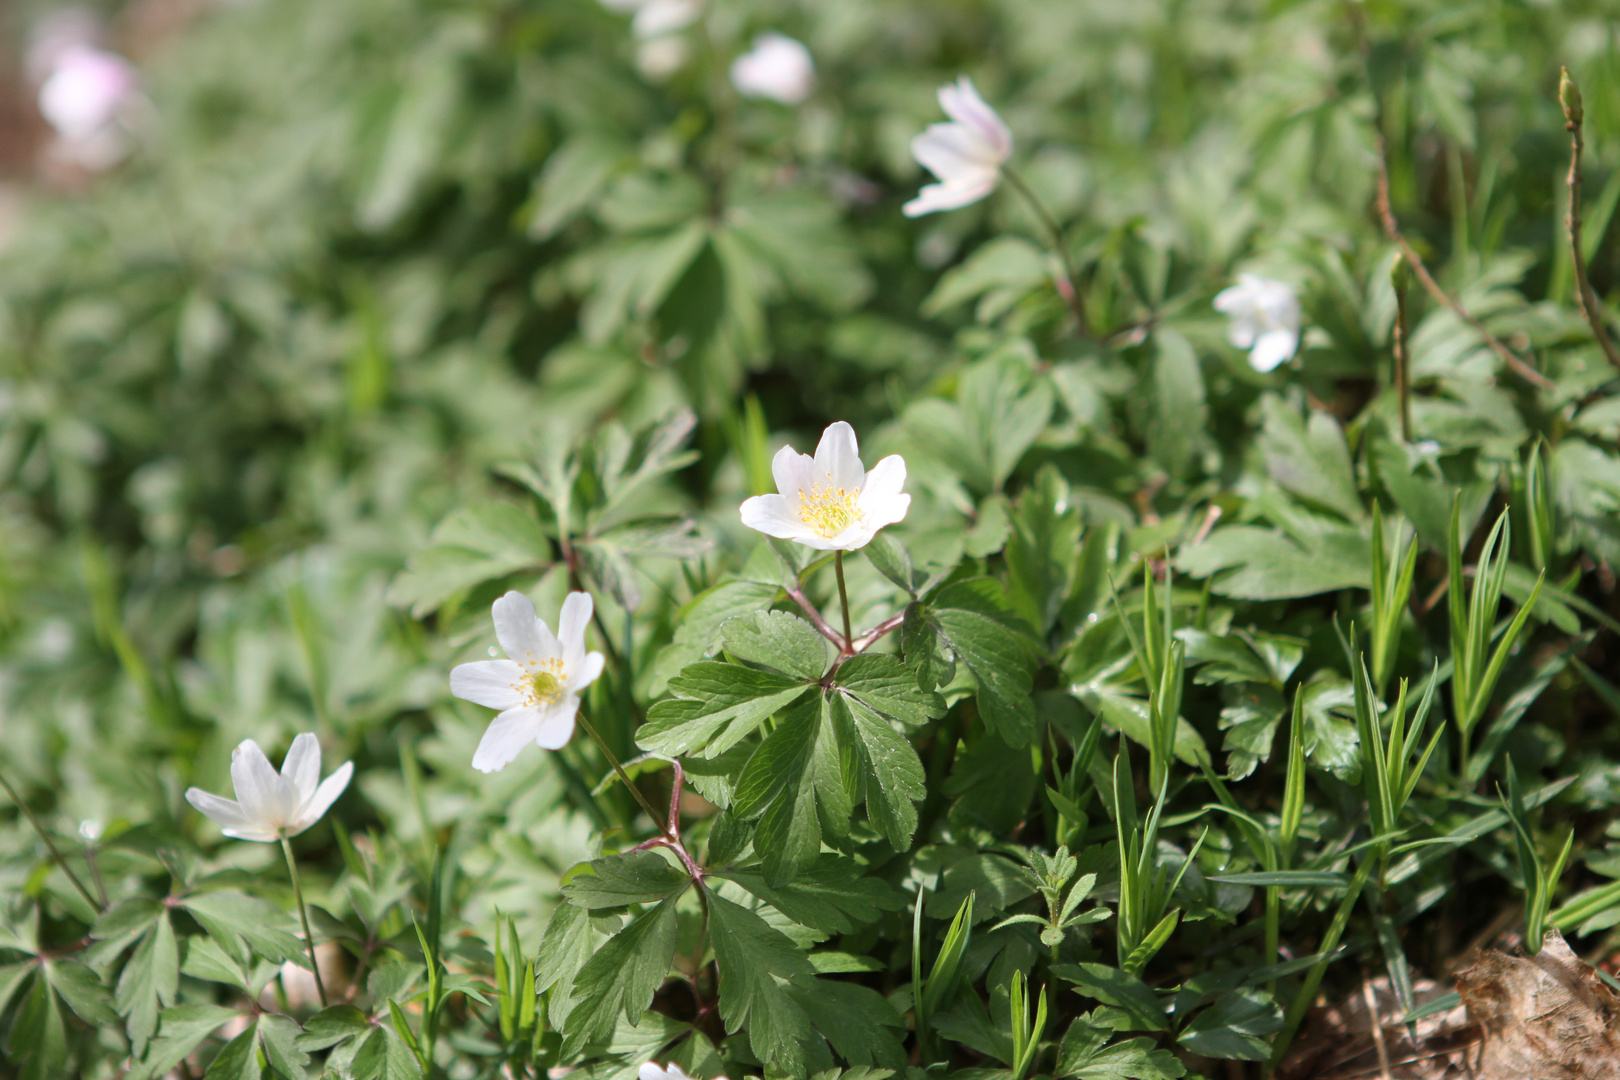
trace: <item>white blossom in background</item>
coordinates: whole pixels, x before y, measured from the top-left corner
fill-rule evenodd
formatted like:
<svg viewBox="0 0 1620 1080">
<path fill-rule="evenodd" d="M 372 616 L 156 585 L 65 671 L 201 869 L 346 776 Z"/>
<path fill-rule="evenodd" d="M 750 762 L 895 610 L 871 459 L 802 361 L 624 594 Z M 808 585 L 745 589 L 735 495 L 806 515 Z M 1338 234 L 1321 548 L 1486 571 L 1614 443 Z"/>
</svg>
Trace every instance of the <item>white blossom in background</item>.
<svg viewBox="0 0 1620 1080">
<path fill-rule="evenodd" d="M 347 761 L 322 782 L 320 776 L 322 754 L 318 739 L 313 733 L 302 733 L 293 740 L 279 775 L 255 741 L 246 739 L 233 751 L 231 770 L 236 802 L 192 786 L 185 796 L 194 807 L 221 826 L 226 836 L 250 841 L 271 843 L 298 835 L 317 822 L 348 785 L 354 767 Z"/>
<path fill-rule="evenodd" d="M 934 124 L 911 141 L 912 156 L 940 181 L 923 187 L 917 197 L 904 205 L 903 212 L 907 218 L 967 206 L 988 196 L 1000 182 L 1001 168 L 1011 154 L 1013 146 L 1012 134 L 995 110 L 982 99 L 967 76 L 960 77 L 956 83 L 939 88 L 938 100 L 951 122 Z"/>
<path fill-rule="evenodd" d="M 486 773 L 504 769 L 530 742 L 550 751 L 566 746 L 574 731 L 581 692 L 601 675 L 605 661 L 602 652 L 585 652 L 585 632 L 593 611 L 593 599 L 585 592 L 571 592 L 562 606 L 557 635 L 553 634 L 525 595 L 511 590 L 494 602 L 492 611 L 496 635 L 508 659 L 471 662 L 454 667 L 449 681 L 453 695 L 500 711 L 476 749 L 472 767 Z"/>
<path fill-rule="evenodd" d="M 78 44 L 63 50 L 57 58 L 55 66 L 40 87 L 38 102 L 41 114 L 64 140 L 84 140 L 90 138 L 117 121 L 120 111 L 139 85 L 134 67 L 117 54 Z"/>
<path fill-rule="evenodd" d="M 1286 283 L 1245 273 L 1238 276 L 1238 283 L 1220 292 L 1214 299 L 1214 309 L 1229 316 L 1228 340 L 1236 347 L 1250 350 L 1250 364 L 1256 371 L 1269 372 L 1290 359 L 1296 353 L 1300 340 L 1302 316 L 1298 298 L 1293 288 Z"/>
<path fill-rule="evenodd" d="M 642 1064 L 638 1071 L 638 1080 L 692 1080 L 676 1062 L 670 1061 L 666 1067 L 661 1067 L 651 1060 Z M 727 1080 L 723 1075 L 713 1080 Z"/>
<path fill-rule="evenodd" d="M 767 32 L 756 37 L 752 49 L 736 58 L 730 69 L 730 77 L 735 88 L 744 96 L 769 99 L 788 105 L 801 104 L 815 87 L 815 72 L 813 60 L 806 46 L 794 39 L 775 32 Z"/>
<path fill-rule="evenodd" d="M 648 79 L 658 81 L 668 78 L 687 64 L 691 56 L 691 48 L 679 33 L 701 16 L 702 0 L 602 0 L 603 5 L 611 10 L 632 15 L 631 30 L 639 42 L 636 61 L 638 70 Z"/>
<path fill-rule="evenodd" d="M 841 420 L 826 428 L 813 459 L 785 445 L 776 455 L 771 466 L 780 494 L 751 497 L 740 506 L 742 523 L 769 536 L 796 541 L 818 550 L 850 551 L 864 547 L 882 527 L 905 519 L 911 496 L 901 493 L 906 477 L 905 461 L 898 455 L 886 456 L 867 473 L 861 463 L 853 427 Z"/>
</svg>

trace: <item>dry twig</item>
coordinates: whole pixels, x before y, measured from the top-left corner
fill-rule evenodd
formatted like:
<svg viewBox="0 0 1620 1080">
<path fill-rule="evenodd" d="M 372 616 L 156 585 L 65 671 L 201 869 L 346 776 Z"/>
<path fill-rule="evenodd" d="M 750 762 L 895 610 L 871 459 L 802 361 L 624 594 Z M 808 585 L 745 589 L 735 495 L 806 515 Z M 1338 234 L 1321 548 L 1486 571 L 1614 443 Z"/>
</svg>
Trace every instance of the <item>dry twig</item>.
<svg viewBox="0 0 1620 1080">
<path fill-rule="evenodd" d="M 1565 221 L 1569 236 L 1578 303 L 1605 356 L 1612 365 L 1620 368 L 1620 355 L 1607 332 L 1598 300 L 1589 280 L 1582 244 L 1580 201 L 1582 182 L 1583 126 L 1584 112 L 1580 90 L 1565 68 L 1561 68 L 1559 96 L 1566 122 L 1565 127 L 1571 137 L 1571 159 L 1567 178 L 1568 196 L 1568 210 Z"/>
<path fill-rule="evenodd" d="M 1387 236 L 1397 245 L 1413 273 L 1435 300 L 1445 306 L 1480 335 L 1490 349 L 1513 371 L 1528 382 L 1542 388 L 1550 388 L 1554 384 L 1494 336 L 1460 301 L 1445 290 L 1432 276 L 1416 251 L 1401 232 L 1390 202 L 1388 166 L 1383 137 L 1378 135 L 1378 152 L 1377 209 Z"/>
</svg>

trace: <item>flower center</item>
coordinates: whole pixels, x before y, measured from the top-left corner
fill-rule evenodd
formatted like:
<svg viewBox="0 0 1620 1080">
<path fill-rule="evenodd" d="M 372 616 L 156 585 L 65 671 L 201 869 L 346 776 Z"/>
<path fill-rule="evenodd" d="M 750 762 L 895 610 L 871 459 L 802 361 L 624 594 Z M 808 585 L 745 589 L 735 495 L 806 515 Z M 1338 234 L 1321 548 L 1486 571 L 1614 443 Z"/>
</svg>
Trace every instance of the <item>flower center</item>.
<svg viewBox="0 0 1620 1080">
<path fill-rule="evenodd" d="M 546 704 L 554 704 L 565 695 L 565 675 L 561 660 L 555 658 L 545 662 L 539 671 L 527 678 L 529 696 L 533 705 Z"/>
<path fill-rule="evenodd" d="M 860 520 L 861 514 L 856 506 L 857 492 L 815 483 L 808 491 L 801 489 L 799 493 L 800 504 L 799 513 L 802 522 L 823 539 L 831 539 Z"/>
</svg>

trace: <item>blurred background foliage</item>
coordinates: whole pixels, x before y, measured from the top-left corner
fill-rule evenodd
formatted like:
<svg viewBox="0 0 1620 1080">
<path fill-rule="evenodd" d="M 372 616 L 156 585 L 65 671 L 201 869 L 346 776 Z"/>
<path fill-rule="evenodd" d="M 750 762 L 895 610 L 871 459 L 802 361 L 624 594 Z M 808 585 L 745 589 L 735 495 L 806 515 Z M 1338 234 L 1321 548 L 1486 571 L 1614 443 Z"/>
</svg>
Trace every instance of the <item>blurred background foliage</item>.
<svg viewBox="0 0 1620 1080">
<path fill-rule="evenodd" d="M 447 696 L 448 665 L 487 643 L 487 601 L 514 582 L 556 605 L 567 582 L 551 523 L 534 531 L 489 506 L 529 506 L 520 469 L 593 432 L 636 431 L 689 407 L 696 461 L 637 488 L 632 512 L 606 511 L 591 580 L 632 682 L 604 680 L 586 705 L 629 751 L 635 714 L 697 650 L 663 657 L 678 607 L 749 555 L 735 505 L 769 486 L 768 454 L 789 437 L 803 450 L 833 418 L 855 423 L 867 457 L 904 452 L 915 500 L 902 536 L 944 567 L 965 555 L 1015 579 L 1013 602 L 1055 655 L 1071 645 L 1091 608 L 1020 576 L 1019 550 L 1054 542 L 1040 505 L 1087 534 L 1117 523 L 1120 560 L 1173 554 L 1220 507 L 1210 545 L 1182 551 L 1177 580 L 1228 606 L 1226 620 L 1298 638 L 1310 673 L 1340 662 L 1327 617 L 1362 614 L 1370 498 L 1418 526 L 1423 596 L 1441 580 L 1450 490 L 1464 491 L 1465 525 L 1526 509 L 1527 461 L 1544 445 L 1556 535 L 1532 557 L 1533 524 L 1516 517 L 1508 594 L 1521 602 L 1543 564 L 1556 597 L 1537 608 L 1579 656 L 1511 737 L 1520 768 L 1578 775 L 1570 815 L 1609 815 L 1619 795 L 1611 566 L 1620 555 L 1620 420 L 1607 367 L 1576 307 L 1563 219 L 1568 146 L 1555 90 L 1564 63 L 1586 91 L 1587 256 L 1600 297 L 1620 286 L 1612 223 L 1620 191 L 1620 60 L 1613 3 L 1188 0 L 709 0 L 693 25 L 652 43 L 596 0 L 255 0 L 228 4 L 103 6 L 110 40 L 137 58 L 144 99 L 127 160 L 104 175 L 45 173 L 14 152 L 8 233 L 0 259 L 0 728 L 5 773 L 61 834 L 99 822 L 109 877 L 153 875 L 158 852 L 212 833 L 180 800 L 188 783 L 217 787 L 239 739 L 279 746 L 311 727 L 360 773 L 334 814 L 355 835 L 380 825 L 424 871 L 432 841 L 451 845 L 477 923 L 505 910 L 536 941 L 562 872 L 590 852 L 593 821 L 561 765 L 534 753 L 490 780 L 467 768 L 485 716 Z M 1006 189 L 975 207 L 912 221 L 898 211 L 923 180 L 907 144 L 937 113 L 934 89 L 965 71 L 1010 123 L 1021 175 L 1068 227 L 1096 337 L 1073 333 L 1037 219 Z M 1387 145 L 1391 203 L 1407 234 L 1446 286 L 1551 381 L 1534 387 L 1506 372 L 1466 325 L 1413 289 L 1414 443 L 1398 440 L 1390 385 L 1391 247 L 1374 212 L 1380 134 Z M 1296 284 L 1308 325 L 1298 362 L 1266 375 L 1251 370 L 1209 302 L 1242 269 Z M 803 40 L 816 61 L 817 89 L 795 107 L 741 97 L 725 77 L 730 60 L 766 29 Z M 7 817 L 0 868 L 6 897 L 66 893 L 23 821 Z M 2 11 L 18 87 L 23 42 L 51 5 L 14 3 Z M 1456 938 L 1487 926 L 1510 891 L 1504 884 L 1460 902 Z M 322 828 L 299 843 L 329 881 L 344 871 L 337 842 Z M 862 563 L 851 568 L 860 609 L 877 611 L 893 591 Z M 1407 635 L 1401 672 L 1420 677 L 1436 655 L 1421 633 Z M 210 857 L 273 868 L 274 851 L 229 844 Z M 611 530 L 652 515 L 674 531 L 631 536 Z M 1081 656 L 1036 689 L 1084 682 Z M 1234 778 L 1270 756 L 1232 744 Z"/>
</svg>

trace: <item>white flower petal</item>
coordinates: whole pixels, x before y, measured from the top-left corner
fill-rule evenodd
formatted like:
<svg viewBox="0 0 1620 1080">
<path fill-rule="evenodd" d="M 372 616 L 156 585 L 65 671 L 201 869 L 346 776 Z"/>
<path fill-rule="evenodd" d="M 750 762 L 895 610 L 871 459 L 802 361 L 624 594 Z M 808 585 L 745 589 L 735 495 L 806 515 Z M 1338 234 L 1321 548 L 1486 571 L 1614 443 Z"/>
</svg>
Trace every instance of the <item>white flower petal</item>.
<svg viewBox="0 0 1620 1080">
<path fill-rule="evenodd" d="M 231 838 L 264 843 L 275 843 L 281 839 L 282 833 L 279 828 L 273 829 L 257 824 L 241 827 L 222 828 L 223 835 Z"/>
<path fill-rule="evenodd" d="M 790 495 L 768 495 L 752 497 L 744 501 L 740 508 L 741 520 L 747 527 L 771 536 L 783 539 L 799 539 L 812 534 L 799 517 L 797 506 L 797 489 Z"/>
<path fill-rule="evenodd" d="M 700 13 L 700 4 L 695 0 L 649 0 L 637 13 L 632 21 L 632 32 L 637 38 L 646 39 L 657 38 L 684 28 L 695 20 Z"/>
<path fill-rule="evenodd" d="M 343 792 L 349 783 L 353 772 L 352 762 L 345 762 L 321 783 L 299 809 L 292 824 L 290 835 L 296 835 L 314 825 Z"/>
<path fill-rule="evenodd" d="M 255 821 L 238 802 L 224 798 L 196 787 L 190 787 L 185 794 L 187 801 L 195 808 L 221 827 L 241 829 L 254 827 Z"/>
<path fill-rule="evenodd" d="M 943 182 L 969 182 L 997 172 L 1000 164 L 992 148 L 966 127 L 952 123 L 935 123 L 913 138 L 910 149 L 914 158 Z"/>
<path fill-rule="evenodd" d="M 501 712 L 522 703 L 523 696 L 518 687 L 526 676 L 522 667 L 509 660 L 491 660 L 465 663 L 454 668 L 449 676 L 452 695 Z"/>
<path fill-rule="evenodd" d="M 997 112 L 982 99 L 969 77 L 962 75 L 955 85 L 947 85 L 939 89 L 938 98 L 942 108 L 952 119 L 972 129 L 978 137 L 993 148 L 1001 162 L 1011 155 L 1013 142 L 1011 133 Z"/>
<path fill-rule="evenodd" d="M 1276 328 L 1266 332 L 1255 341 L 1250 357 L 1250 364 L 1256 370 L 1262 372 L 1270 372 L 1291 358 L 1297 349 L 1299 337 L 1298 332 L 1284 328 Z"/>
<path fill-rule="evenodd" d="M 233 752 L 231 769 L 234 791 L 243 809 L 253 822 L 275 827 L 285 823 L 281 779 L 263 752 L 254 740 L 246 739 Z"/>
<path fill-rule="evenodd" d="M 577 697 L 570 694 L 554 704 L 540 708 L 541 719 L 534 738 L 537 745 L 546 750 L 557 750 L 565 746 L 573 735 L 579 702 Z"/>
<path fill-rule="evenodd" d="M 852 426 L 843 421 L 836 421 L 825 429 L 815 453 L 815 480 L 828 487 L 839 488 L 849 491 L 858 491 L 865 480 L 865 472 L 859 459 L 857 440 Z"/>
<path fill-rule="evenodd" d="M 647 1061 L 640 1066 L 638 1072 L 638 1080 L 669 1080 L 669 1072 L 652 1061 Z"/>
<path fill-rule="evenodd" d="M 949 184 L 943 183 L 927 185 L 920 190 L 917 197 L 903 205 L 902 212 L 907 217 L 917 217 L 930 213 L 952 210 L 970 205 L 983 199 L 995 189 L 999 180 L 999 173 L 993 173 L 979 182 L 961 184 Z"/>
<path fill-rule="evenodd" d="M 573 591 L 566 597 L 560 612 L 558 636 L 565 669 L 570 670 L 582 661 L 585 651 L 585 632 L 594 611 L 592 598 L 587 592 Z"/>
<path fill-rule="evenodd" d="M 321 750 L 318 738 L 313 733 L 303 733 L 296 736 L 284 760 L 280 775 L 283 781 L 298 793 L 301 801 L 307 799 L 315 790 L 320 781 Z"/>
<path fill-rule="evenodd" d="M 513 761 L 527 744 L 533 741 L 542 717 L 541 709 L 529 707 L 508 710 L 499 715 L 487 730 L 476 751 L 472 763 L 475 769 L 487 773 L 500 770 Z"/>
<path fill-rule="evenodd" d="M 813 481 L 814 459 L 807 455 L 798 453 L 793 447 L 784 445 L 774 457 L 772 464 L 772 473 L 780 494 L 784 496 L 795 497 L 798 491 L 809 487 Z"/>
<path fill-rule="evenodd" d="M 543 661 L 546 657 L 542 655 L 542 641 L 538 633 L 539 619 L 533 604 L 528 597 L 512 589 L 497 599 L 492 606 L 492 614 L 497 638 L 502 648 L 510 659 L 525 666 Z"/>
<path fill-rule="evenodd" d="M 575 694 L 587 687 L 599 678 L 604 668 L 605 658 L 603 653 L 594 651 L 587 654 L 576 668 L 569 668 L 567 687 L 570 693 Z"/>
<path fill-rule="evenodd" d="M 797 105 L 809 96 L 815 84 L 814 63 L 809 51 L 801 42 L 777 33 L 769 32 L 757 36 L 752 50 L 735 58 L 730 70 L 730 77 L 737 90 L 745 96 L 771 99 L 787 105 Z"/>
</svg>

